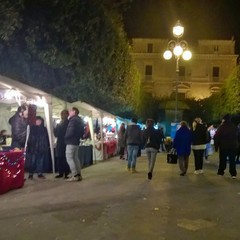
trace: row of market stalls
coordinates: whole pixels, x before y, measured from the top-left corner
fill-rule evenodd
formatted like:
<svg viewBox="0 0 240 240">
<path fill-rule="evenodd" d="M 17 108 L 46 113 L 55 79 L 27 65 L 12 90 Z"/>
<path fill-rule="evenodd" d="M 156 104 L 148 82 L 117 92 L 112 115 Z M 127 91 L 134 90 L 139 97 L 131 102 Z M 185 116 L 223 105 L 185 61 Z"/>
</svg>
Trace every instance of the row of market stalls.
<svg viewBox="0 0 240 240">
<path fill-rule="evenodd" d="M 63 109 L 69 109 L 74 106 L 78 108 L 81 116 L 84 120 L 86 125 L 85 126 L 86 134 L 85 139 L 81 141 L 80 150 L 82 152 L 81 156 L 90 160 L 94 161 L 107 159 L 107 158 L 116 154 L 117 150 L 117 129 L 122 122 L 128 123 L 128 120 L 122 119 L 107 112 L 81 101 L 70 103 L 62 100 L 52 95 L 45 93 L 45 92 L 22 83 L 0 75 L 0 109 L 1 113 L 0 118 L 0 128 L 5 129 L 11 134 L 10 126 L 8 123 L 9 118 L 14 114 L 19 106 L 24 103 L 32 104 L 36 106 L 37 115 L 44 117 L 49 136 L 50 144 L 50 152 L 52 164 L 52 171 L 55 172 L 55 163 L 54 152 L 55 140 L 53 133 L 53 129 L 60 119 L 60 114 Z M 94 147 L 97 142 L 102 147 L 97 152 Z M 11 141 L 7 141 L 9 145 Z"/>
</svg>

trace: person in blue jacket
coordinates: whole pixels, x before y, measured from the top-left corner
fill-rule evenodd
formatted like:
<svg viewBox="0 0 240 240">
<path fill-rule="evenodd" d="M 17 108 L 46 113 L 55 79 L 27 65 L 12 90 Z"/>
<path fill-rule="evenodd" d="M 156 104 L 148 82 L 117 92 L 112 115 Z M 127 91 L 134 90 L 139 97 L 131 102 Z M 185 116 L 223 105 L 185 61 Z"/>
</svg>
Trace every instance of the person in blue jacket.
<svg viewBox="0 0 240 240">
<path fill-rule="evenodd" d="M 180 128 L 178 129 L 174 138 L 173 145 L 177 152 L 179 165 L 180 171 L 181 171 L 180 176 L 184 176 L 187 172 L 188 168 L 189 156 L 191 152 L 191 143 L 192 137 L 191 132 L 189 128 L 187 123 L 184 121 L 183 120 L 180 124 Z"/>
</svg>

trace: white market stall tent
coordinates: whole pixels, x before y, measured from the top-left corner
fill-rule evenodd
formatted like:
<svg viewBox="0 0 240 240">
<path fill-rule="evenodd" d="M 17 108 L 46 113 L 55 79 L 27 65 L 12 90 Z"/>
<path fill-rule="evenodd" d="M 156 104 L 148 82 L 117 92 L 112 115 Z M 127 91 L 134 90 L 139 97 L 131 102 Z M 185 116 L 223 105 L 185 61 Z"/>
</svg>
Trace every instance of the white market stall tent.
<svg viewBox="0 0 240 240">
<path fill-rule="evenodd" d="M 55 172 L 54 153 L 54 148 L 53 125 L 53 116 L 60 116 L 60 112 L 64 109 L 69 108 L 70 104 L 41 90 L 27 85 L 4 76 L 0 75 L 0 113 L 1 111 L 0 118 L 0 128 L 10 131 L 10 127 L 8 123 L 8 119 L 16 112 L 18 106 L 26 102 L 31 103 L 37 105 L 38 112 L 42 112 L 44 115 L 49 136 L 53 172 Z"/>
<path fill-rule="evenodd" d="M 52 166 L 53 173 L 55 173 L 54 143 L 55 139 L 53 135 L 54 119 L 60 118 L 60 114 L 63 109 L 69 109 L 74 106 L 78 108 L 81 115 L 88 118 L 89 127 L 92 138 L 92 144 L 94 147 L 94 132 L 93 119 L 99 119 L 99 123 L 100 133 L 103 133 L 103 120 L 107 117 L 116 120 L 116 116 L 98 108 L 94 107 L 87 103 L 79 101 L 71 103 L 67 102 L 56 97 L 41 90 L 20 82 L 4 76 L 0 75 L 0 129 L 6 129 L 10 134 L 10 126 L 8 123 L 9 118 L 14 114 L 19 106 L 24 103 L 29 103 L 33 104 L 37 106 L 37 114 L 45 118 L 46 125 L 49 135 Z M 102 150 L 103 152 L 103 135 L 101 137 Z M 93 160 L 95 160 L 94 155 L 93 156 Z"/>
<path fill-rule="evenodd" d="M 80 101 L 76 101 L 76 102 L 71 103 L 71 105 L 76 107 L 79 109 L 80 113 L 80 115 L 87 116 L 88 118 L 89 125 L 93 148 L 94 149 L 95 143 L 94 131 L 94 127 L 93 120 L 96 119 L 94 120 L 98 119 L 99 120 L 98 125 L 99 123 L 99 131 L 101 135 L 101 143 L 102 159 L 96 159 L 95 152 L 96 151 L 93 151 L 93 160 L 103 160 L 108 157 L 106 156 L 105 156 L 103 151 L 104 147 L 103 148 L 104 142 L 103 130 L 104 120 L 107 119 L 111 119 L 116 122 L 116 116 L 103 110 L 93 106 L 85 102 Z"/>
</svg>

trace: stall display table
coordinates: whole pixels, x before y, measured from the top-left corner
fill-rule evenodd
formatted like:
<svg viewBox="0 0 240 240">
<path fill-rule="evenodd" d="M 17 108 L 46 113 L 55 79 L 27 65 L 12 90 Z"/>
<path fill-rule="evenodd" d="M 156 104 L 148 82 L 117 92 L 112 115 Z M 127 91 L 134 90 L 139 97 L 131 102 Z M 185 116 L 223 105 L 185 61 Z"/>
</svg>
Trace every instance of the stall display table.
<svg viewBox="0 0 240 240">
<path fill-rule="evenodd" d="M 1 151 L 0 154 L 0 194 L 6 193 L 7 191 L 23 187 L 24 183 L 24 153 L 21 151 Z"/>
<path fill-rule="evenodd" d="M 82 168 L 89 166 L 93 164 L 93 155 L 92 151 L 93 147 L 92 145 L 83 145 L 79 146 L 79 152 L 78 150 L 79 158 L 79 159 L 81 163 Z"/>
</svg>

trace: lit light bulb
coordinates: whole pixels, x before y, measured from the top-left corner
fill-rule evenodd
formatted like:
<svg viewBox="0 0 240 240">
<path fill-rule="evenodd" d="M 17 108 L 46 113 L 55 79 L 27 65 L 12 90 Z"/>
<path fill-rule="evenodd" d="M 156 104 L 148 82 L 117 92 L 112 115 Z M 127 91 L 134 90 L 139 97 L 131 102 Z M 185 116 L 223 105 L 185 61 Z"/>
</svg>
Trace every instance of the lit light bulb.
<svg viewBox="0 0 240 240">
<path fill-rule="evenodd" d="M 174 47 L 173 51 L 174 55 L 178 57 L 181 56 L 182 52 L 183 54 L 183 48 L 182 47 L 178 45 L 179 46 Z"/>
<path fill-rule="evenodd" d="M 174 27 L 173 28 L 173 35 L 178 38 L 182 36 L 184 32 L 184 28 L 181 24 L 179 20 L 178 21 Z"/>
<path fill-rule="evenodd" d="M 183 52 L 182 57 L 184 60 L 190 60 L 192 58 L 192 54 L 191 51 L 187 50 Z"/>
<path fill-rule="evenodd" d="M 166 50 L 163 55 L 164 59 L 169 60 L 172 58 L 172 52 L 170 50 Z"/>
</svg>

